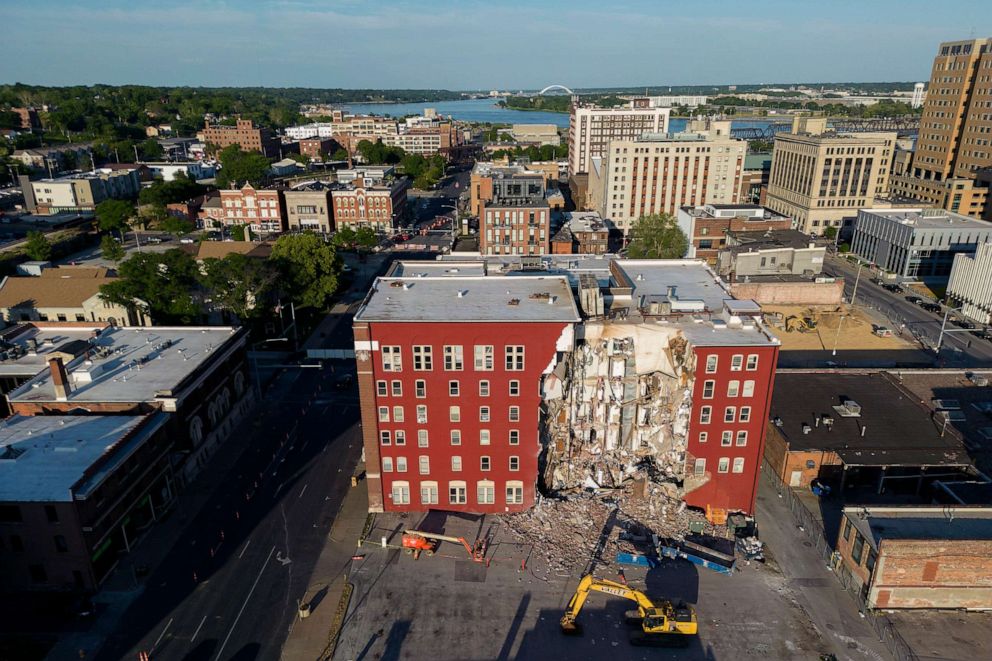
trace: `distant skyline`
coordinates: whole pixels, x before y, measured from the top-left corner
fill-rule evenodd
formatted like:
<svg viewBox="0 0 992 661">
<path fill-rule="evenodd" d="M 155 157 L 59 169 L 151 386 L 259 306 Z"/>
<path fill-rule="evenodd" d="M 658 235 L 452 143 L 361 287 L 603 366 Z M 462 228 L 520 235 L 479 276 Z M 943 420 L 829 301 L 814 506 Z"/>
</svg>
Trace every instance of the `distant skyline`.
<svg viewBox="0 0 992 661">
<path fill-rule="evenodd" d="M 6 0 L 3 5 L 5 49 L 0 61 L 0 82 L 48 85 L 115 84 L 347 88 L 486 89 L 537 89 L 555 82 L 572 88 L 825 82 L 927 81 L 939 42 L 992 35 L 992 2 L 944 0 L 935 12 L 932 2 L 920 0 L 754 0 L 744 3 L 721 0 L 705 3 L 663 0 L 621 0 L 614 2 L 571 0 L 519 1 L 435 0 L 431 2 L 338 0 L 175 0 L 164 4 L 114 0 L 93 3 L 64 0 Z"/>
</svg>

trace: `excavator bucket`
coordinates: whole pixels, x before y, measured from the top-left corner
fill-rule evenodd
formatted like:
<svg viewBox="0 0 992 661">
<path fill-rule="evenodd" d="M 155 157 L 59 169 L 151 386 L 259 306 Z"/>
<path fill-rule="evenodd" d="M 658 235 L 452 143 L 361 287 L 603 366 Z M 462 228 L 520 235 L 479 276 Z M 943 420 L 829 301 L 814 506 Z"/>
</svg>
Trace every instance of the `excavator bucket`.
<svg viewBox="0 0 992 661">
<path fill-rule="evenodd" d="M 566 617 L 562 619 L 560 624 L 562 633 L 566 635 L 578 636 L 582 634 L 582 626 L 577 622 Z"/>
</svg>

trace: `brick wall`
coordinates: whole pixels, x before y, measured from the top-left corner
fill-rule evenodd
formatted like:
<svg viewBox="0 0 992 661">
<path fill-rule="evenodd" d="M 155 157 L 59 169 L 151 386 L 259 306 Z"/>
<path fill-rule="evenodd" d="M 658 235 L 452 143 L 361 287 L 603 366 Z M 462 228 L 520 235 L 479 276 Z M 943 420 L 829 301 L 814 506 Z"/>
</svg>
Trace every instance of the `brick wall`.
<svg viewBox="0 0 992 661">
<path fill-rule="evenodd" d="M 373 352 L 359 348 L 364 343 L 370 343 L 371 333 L 368 323 L 355 323 L 353 329 L 356 346 L 356 361 L 361 410 L 364 456 L 366 468 L 366 483 L 368 491 L 369 511 L 382 512 L 384 503 L 380 468 L 381 464 L 377 431 L 375 380 L 373 369 Z"/>
<path fill-rule="evenodd" d="M 730 288 L 734 297 L 741 300 L 752 299 L 759 303 L 769 305 L 836 305 L 842 302 L 844 283 L 842 279 L 838 279 L 834 282 L 826 283 L 804 282 L 765 282 L 733 283 Z"/>
<path fill-rule="evenodd" d="M 992 540 L 883 540 L 869 592 L 869 605 L 880 608 L 992 608 Z"/>
</svg>

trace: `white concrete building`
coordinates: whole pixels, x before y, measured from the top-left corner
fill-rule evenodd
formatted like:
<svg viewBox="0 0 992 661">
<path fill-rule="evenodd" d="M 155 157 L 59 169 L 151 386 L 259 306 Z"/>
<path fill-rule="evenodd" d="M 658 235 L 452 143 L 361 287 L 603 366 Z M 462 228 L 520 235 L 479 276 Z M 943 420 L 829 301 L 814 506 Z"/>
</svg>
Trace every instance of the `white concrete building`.
<svg viewBox="0 0 992 661">
<path fill-rule="evenodd" d="M 915 109 L 921 107 L 925 99 L 925 83 L 915 83 L 911 101 L 911 107 Z"/>
<path fill-rule="evenodd" d="M 694 108 L 707 105 L 708 97 L 704 95 L 664 95 L 648 97 L 653 107 L 678 107 L 685 106 L 690 108 Z"/>
<path fill-rule="evenodd" d="M 979 246 L 974 256 L 962 253 L 955 255 L 947 289 L 947 297 L 957 306 L 962 307 L 962 313 L 979 323 L 988 324 L 992 321 L 992 243 L 987 243 Z"/>
<path fill-rule="evenodd" d="M 645 133 L 667 133 L 672 108 L 652 107 L 648 99 L 633 99 L 628 107 L 612 108 L 587 107 L 579 106 L 573 101 L 570 117 L 569 132 L 569 173 L 574 174 L 591 171 L 592 158 L 604 156 L 611 141 L 636 139 Z"/>
<path fill-rule="evenodd" d="M 142 164 L 148 167 L 154 177 L 162 179 L 167 182 L 174 180 L 179 173 L 183 174 L 189 179 L 195 181 L 214 177 L 216 173 L 216 167 L 214 163 L 198 161 L 188 162 L 146 162 Z"/>
</svg>

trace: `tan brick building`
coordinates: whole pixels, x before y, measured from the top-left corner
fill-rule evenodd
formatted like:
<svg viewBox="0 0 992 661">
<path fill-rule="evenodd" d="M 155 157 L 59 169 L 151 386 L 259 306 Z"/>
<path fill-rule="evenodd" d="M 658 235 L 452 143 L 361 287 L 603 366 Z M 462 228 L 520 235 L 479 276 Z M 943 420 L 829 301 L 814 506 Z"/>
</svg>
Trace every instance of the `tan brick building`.
<svg viewBox="0 0 992 661">
<path fill-rule="evenodd" d="M 976 183 L 975 177 L 978 170 L 992 165 L 992 87 L 989 83 L 992 79 L 992 39 L 983 38 L 941 43 L 933 66 L 920 124 L 919 136 L 909 173 L 893 178 L 893 190 L 897 195 L 914 198 L 935 206 L 975 217 L 982 215 L 988 196 L 988 184 Z"/>
<path fill-rule="evenodd" d="M 615 139 L 610 142 L 606 154 L 602 159 L 594 157 L 589 173 L 588 205 L 603 217 L 611 219 L 625 235 L 640 216 L 664 213 L 675 215 L 678 208 L 685 205 L 734 204 L 738 202 L 744 159 L 747 149 L 747 142 L 731 137 L 729 120 L 709 122 L 692 122 L 686 132 L 676 134 L 660 133 L 639 135 L 636 139 Z"/>
<path fill-rule="evenodd" d="M 776 133 L 765 206 L 795 219 L 797 229 L 808 234 L 821 234 L 829 227 L 841 228 L 844 218 L 856 216 L 859 208 L 873 206 L 873 199 L 889 196 L 889 180 L 897 135 L 893 133 L 874 133 L 840 134 L 827 131 L 825 118 L 796 117 L 791 134 Z"/>
<path fill-rule="evenodd" d="M 279 141 L 268 128 L 256 127 L 251 120 L 238 119 L 235 126 L 206 124 L 201 133 L 200 139 L 204 142 L 216 145 L 221 149 L 237 144 L 244 151 L 257 151 L 269 158 L 278 158 L 280 145 Z"/>
</svg>

